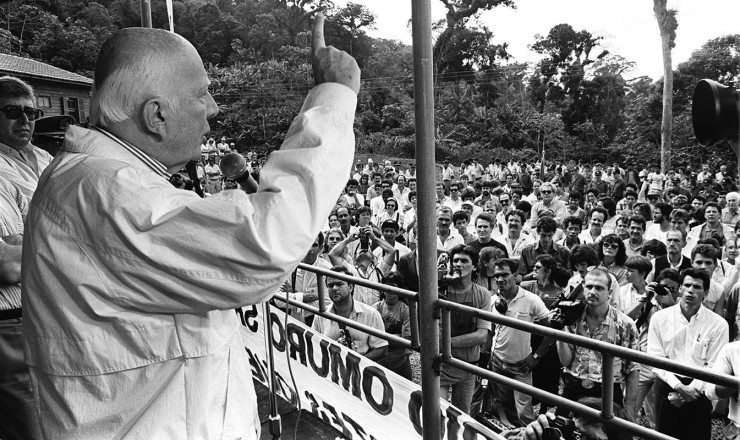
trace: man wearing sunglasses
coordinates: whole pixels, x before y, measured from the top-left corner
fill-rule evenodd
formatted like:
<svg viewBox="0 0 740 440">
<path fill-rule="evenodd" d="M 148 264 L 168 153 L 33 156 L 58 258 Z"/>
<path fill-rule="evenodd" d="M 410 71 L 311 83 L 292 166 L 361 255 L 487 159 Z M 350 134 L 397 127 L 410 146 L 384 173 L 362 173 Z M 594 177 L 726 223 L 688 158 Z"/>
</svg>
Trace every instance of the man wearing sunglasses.
<svg viewBox="0 0 740 440">
<path fill-rule="evenodd" d="M 261 171 L 257 193 L 228 191 L 205 198 L 174 188 L 166 179 L 200 154 L 200 138 L 211 129 L 208 122 L 219 110 L 209 91 L 209 79 L 196 49 L 183 37 L 161 29 L 133 28 L 119 30 L 102 44 L 95 71 L 95 86 L 90 105 L 91 128 L 68 127 L 62 150 L 45 172 L 29 212 L 24 244 L 22 280 L 25 352 L 35 387 L 35 403 L 44 438 L 260 438 L 260 427 L 250 365 L 240 336 L 242 324 L 233 309 L 258 304 L 269 299 L 306 255 L 344 187 L 354 157 L 353 123 L 361 72 L 352 56 L 324 44 L 323 16 L 318 14 L 313 27 L 311 56 L 315 83 L 279 151 L 273 152 Z"/>
<path fill-rule="evenodd" d="M 542 197 L 541 201 L 533 204 L 531 211 L 531 225 L 536 226 L 542 212 L 547 211 L 552 212 L 558 226 L 561 225 L 563 220 L 567 215 L 567 209 L 564 203 L 555 199 L 554 186 L 549 182 L 545 182 L 540 187 L 540 193 Z"/>
<path fill-rule="evenodd" d="M 40 175 L 49 164 L 52 158 L 46 151 L 32 145 L 31 142 L 35 126 L 35 120 L 43 116 L 43 112 L 35 107 L 36 98 L 31 86 L 19 79 L 8 76 L 0 77 L 0 174 L 20 189 L 23 194 L 27 199 L 31 199 L 37 186 Z"/>
</svg>

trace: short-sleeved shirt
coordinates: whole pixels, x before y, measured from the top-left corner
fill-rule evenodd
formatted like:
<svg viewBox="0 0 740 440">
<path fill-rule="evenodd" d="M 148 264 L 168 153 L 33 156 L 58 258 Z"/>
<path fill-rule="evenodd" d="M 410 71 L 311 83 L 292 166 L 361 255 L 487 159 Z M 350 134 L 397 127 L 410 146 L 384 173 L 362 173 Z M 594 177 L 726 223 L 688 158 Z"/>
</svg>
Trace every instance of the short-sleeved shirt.
<svg viewBox="0 0 740 440">
<path fill-rule="evenodd" d="M 638 349 L 638 335 L 634 321 L 626 315 L 610 305 L 606 317 L 593 334 L 589 330 L 586 318 L 587 309 L 583 314 L 574 324 L 568 327 L 569 331 L 574 334 L 636 350 Z M 594 382 L 602 383 L 602 367 L 603 357 L 601 353 L 583 347 L 571 345 L 573 352 L 573 358 L 571 364 L 565 367 L 570 374 L 580 379 L 588 379 Z M 623 383 L 631 372 L 639 369 L 639 365 L 631 361 L 616 357 L 614 361 L 615 383 Z"/>
<path fill-rule="evenodd" d="M 551 255 L 564 268 L 570 268 L 570 252 L 567 248 L 554 243 L 551 246 L 548 252 L 543 251 L 538 240 L 538 242 L 524 248 L 521 254 L 519 269 L 519 273 L 523 275 L 530 273 L 532 271 L 537 259 L 540 255 Z"/>
<path fill-rule="evenodd" d="M 38 184 L 39 178 L 41 174 L 50 163 L 53 158 L 49 153 L 39 148 L 29 144 L 20 152 L 5 144 L 0 143 L 0 174 L 13 184 L 18 187 L 27 199 L 31 200 Z"/>
<path fill-rule="evenodd" d="M 354 300 L 353 310 L 348 319 L 372 327 L 381 331 L 385 331 L 383 320 L 379 312 L 371 306 Z M 360 354 L 364 354 L 373 349 L 379 348 L 389 345 L 386 340 L 373 336 L 350 327 L 347 327 L 351 336 L 355 351 Z M 313 329 L 333 340 L 338 340 L 340 336 L 340 327 L 338 323 L 321 316 L 316 316 L 312 325 Z M 336 313 L 333 304 L 328 312 Z"/>
<path fill-rule="evenodd" d="M 464 292 L 458 292 L 451 288 L 447 290 L 447 298 L 449 301 L 486 311 L 490 311 L 491 307 L 491 293 L 480 285 L 473 284 L 471 289 Z M 453 311 L 451 311 L 451 336 L 453 337 L 476 332 L 479 329 L 491 330 L 491 322 L 486 320 L 475 318 L 469 314 Z M 466 361 L 477 361 L 480 356 L 480 345 L 470 347 L 452 347 L 452 356 L 458 359 Z"/>
<path fill-rule="evenodd" d="M 19 234 L 23 234 L 24 230 L 24 224 L 28 211 L 28 204 L 26 199 L 19 188 L 0 175 L 0 237 Z M 14 284 L 0 284 L 0 310 L 7 310 L 21 307 L 21 287 L 19 282 Z"/>
<path fill-rule="evenodd" d="M 531 352 L 530 338 L 531 334 L 508 326 L 496 325 L 493 346 L 493 354 L 507 362 L 514 363 L 519 362 L 526 358 Z M 541 298 L 531 292 L 518 287 L 515 297 L 509 302 L 505 316 L 528 322 L 544 320 L 548 314 L 548 310 Z M 492 307 L 492 313 L 499 314 L 495 307 Z M 493 297 L 490 303 L 494 303 Z"/>
</svg>

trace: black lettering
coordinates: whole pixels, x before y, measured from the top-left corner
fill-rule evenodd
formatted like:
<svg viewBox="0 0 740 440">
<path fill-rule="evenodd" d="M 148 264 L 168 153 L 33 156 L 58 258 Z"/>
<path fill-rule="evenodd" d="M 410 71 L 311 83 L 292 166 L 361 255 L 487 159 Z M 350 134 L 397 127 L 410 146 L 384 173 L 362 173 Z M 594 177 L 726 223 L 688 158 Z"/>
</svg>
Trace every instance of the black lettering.
<svg viewBox="0 0 740 440">
<path fill-rule="evenodd" d="M 313 394 L 308 391 L 304 391 L 306 396 L 310 401 L 311 409 L 312 414 L 318 418 L 327 419 L 321 415 L 319 411 L 321 410 L 320 409 L 317 401 Z"/>
<path fill-rule="evenodd" d="M 414 390 L 409 397 L 408 410 L 409 419 L 418 435 L 423 435 L 423 427 L 421 411 L 422 407 L 422 395 L 420 390 Z M 444 434 L 444 414 L 440 409 L 440 433 Z"/>
<path fill-rule="evenodd" d="M 245 347 L 249 360 L 250 364 L 252 368 L 253 377 L 262 383 L 267 384 L 266 377 L 262 373 L 261 365 L 259 361 L 253 353 L 249 349 Z"/>
<path fill-rule="evenodd" d="M 394 397 L 393 390 L 383 370 L 374 366 L 370 366 L 364 369 L 362 377 L 362 386 L 365 399 L 375 411 L 382 415 L 389 415 L 393 409 L 393 405 Z M 373 378 L 377 378 L 381 384 L 383 393 L 380 402 L 376 400 L 372 393 Z"/>
<path fill-rule="evenodd" d="M 306 329 L 305 334 L 307 353 L 308 359 L 311 367 L 316 374 L 324 378 L 328 376 L 329 370 L 329 356 L 328 351 L 329 341 L 322 339 L 319 342 L 321 358 L 321 367 L 317 367 L 314 357 L 314 345 L 312 339 L 314 334 L 310 331 Z"/>
<path fill-rule="evenodd" d="M 324 419 L 325 422 L 331 424 L 335 426 L 340 426 L 343 436 L 347 438 L 352 438 L 351 434 L 344 423 L 339 417 L 335 408 L 330 404 L 323 400 L 322 404 L 325 409 L 331 414 L 333 420 Z"/>
<path fill-rule="evenodd" d="M 246 323 L 245 319 L 244 314 L 241 308 L 235 308 L 235 311 L 240 320 L 241 324 L 241 325 L 246 327 Z"/>
<path fill-rule="evenodd" d="M 275 313 L 271 313 L 272 327 L 272 341 L 274 348 L 281 352 L 284 352 L 286 348 L 286 345 L 284 329 L 279 317 Z M 279 341 L 275 338 L 279 336 Z M 277 329 L 274 327 L 277 326 Z"/>
<path fill-rule="evenodd" d="M 342 412 L 342 418 L 347 422 L 350 424 L 357 434 L 359 436 L 364 440 L 367 438 L 366 432 L 365 431 L 363 427 L 356 422 L 350 417 L 346 414 Z"/>
<path fill-rule="evenodd" d="M 357 398 L 361 400 L 360 382 L 361 377 L 359 367 L 360 357 L 349 350 L 346 355 L 346 365 L 342 359 L 342 352 L 340 346 L 332 345 L 328 347 L 331 354 L 332 374 L 331 379 L 334 383 L 339 384 L 340 375 L 342 380 L 341 384 L 345 390 L 350 391 Z M 352 389 L 350 390 L 350 383 L 351 381 Z"/>
<path fill-rule="evenodd" d="M 250 309 L 244 314 L 244 320 L 243 322 L 251 331 L 256 333 L 258 329 L 258 323 L 255 318 L 258 316 L 257 305 L 252 305 Z"/>
<path fill-rule="evenodd" d="M 298 359 L 296 355 L 297 353 L 300 357 L 300 362 L 305 366 L 307 365 L 306 358 L 306 344 L 303 337 L 304 329 L 294 323 L 287 323 L 287 341 L 290 347 L 290 356 L 294 359 Z"/>
</svg>

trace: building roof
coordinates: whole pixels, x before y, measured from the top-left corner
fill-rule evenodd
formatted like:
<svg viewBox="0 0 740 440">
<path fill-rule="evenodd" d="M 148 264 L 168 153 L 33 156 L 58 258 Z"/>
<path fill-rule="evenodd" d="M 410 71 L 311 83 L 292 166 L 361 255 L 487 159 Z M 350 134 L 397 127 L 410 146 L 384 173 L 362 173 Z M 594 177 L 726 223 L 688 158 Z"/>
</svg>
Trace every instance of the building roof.
<svg viewBox="0 0 740 440">
<path fill-rule="evenodd" d="M 70 83 L 91 86 L 94 80 L 88 78 L 45 63 L 28 58 L 25 58 L 7 54 L 0 54 L 0 72 L 41 79 L 66 83 Z"/>
</svg>

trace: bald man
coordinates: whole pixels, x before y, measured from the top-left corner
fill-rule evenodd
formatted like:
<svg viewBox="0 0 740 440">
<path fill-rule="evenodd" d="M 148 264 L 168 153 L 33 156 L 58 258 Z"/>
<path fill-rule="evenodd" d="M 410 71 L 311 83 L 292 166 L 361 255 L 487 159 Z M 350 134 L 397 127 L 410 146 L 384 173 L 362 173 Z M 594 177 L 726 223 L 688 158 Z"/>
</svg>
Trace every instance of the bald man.
<svg viewBox="0 0 740 440">
<path fill-rule="evenodd" d="M 181 36 L 158 29 L 132 28 L 120 31 L 104 42 L 97 61 L 91 108 L 92 128 L 70 127 L 59 155 L 41 179 L 29 213 L 23 255 L 24 334 L 26 359 L 31 371 L 43 433 L 48 438 L 162 438 L 185 439 L 222 438 L 259 439 L 260 429 L 249 363 L 240 335 L 240 322 L 233 308 L 261 303 L 270 297 L 306 254 L 345 184 L 335 176 L 349 174 L 354 153 L 353 120 L 360 80 L 358 65 L 349 55 L 324 45 L 322 16 L 315 21 L 312 41 L 315 88 L 311 90 L 280 151 L 274 152 L 261 171 L 260 185 L 255 195 L 232 189 L 204 199 L 172 186 L 167 178 L 200 155 L 200 143 L 218 109 L 208 90 L 209 81 L 196 49 Z"/>
</svg>

